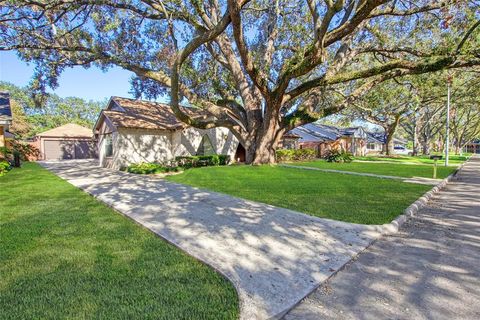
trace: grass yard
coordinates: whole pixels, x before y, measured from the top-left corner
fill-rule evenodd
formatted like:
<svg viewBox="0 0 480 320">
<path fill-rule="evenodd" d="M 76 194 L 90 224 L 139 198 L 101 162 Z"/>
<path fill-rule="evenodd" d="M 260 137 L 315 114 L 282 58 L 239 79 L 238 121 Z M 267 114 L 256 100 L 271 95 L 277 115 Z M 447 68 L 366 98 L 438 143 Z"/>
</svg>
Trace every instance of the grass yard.
<svg viewBox="0 0 480 320">
<path fill-rule="evenodd" d="M 237 319 L 239 312 L 238 299 L 234 287 L 225 279 L 214 271 L 88 195 L 33 163 L 25 163 L 22 169 L 15 169 L 0 179 L 0 308 L 3 319 Z"/>
<path fill-rule="evenodd" d="M 316 160 L 314 161 L 298 163 L 293 163 L 293 165 L 313 167 L 318 168 L 365 173 L 369 173 L 410 178 L 413 177 L 418 177 L 433 178 L 433 165 L 428 165 L 422 164 L 416 165 L 396 163 L 353 162 L 349 163 L 333 163 L 322 160 Z M 456 166 L 443 167 L 445 166 L 437 166 L 437 178 L 445 178 L 456 170 Z"/>
<path fill-rule="evenodd" d="M 406 163 L 429 164 L 433 164 L 434 160 L 430 159 L 430 157 L 425 155 L 417 156 L 405 156 L 400 156 L 389 157 L 383 156 L 373 156 L 355 157 L 355 160 L 372 161 L 384 161 L 398 163 Z M 471 154 L 465 154 L 461 156 L 459 155 L 449 155 L 449 165 L 459 165 L 466 161 Z M 438 160 L 438 165 L 444 165 L 445 161 L 443 160 Z"/>
<path fill-rule="evenodd" d="M 404 211 L 408 206 L 432 187 L 430 186 L 400 182 L 396 180 L 347 175 L 335 173 L 269 166 L 228 166 L 226 167 L 208 167 L 187 170 L 181 174 L 167 177 L 168 180 L 204 188 L 239 197 L 291 209 L 309 214 L 314 216 L 362 224 L 381 224 L 389 222 Z"/>
</svg>

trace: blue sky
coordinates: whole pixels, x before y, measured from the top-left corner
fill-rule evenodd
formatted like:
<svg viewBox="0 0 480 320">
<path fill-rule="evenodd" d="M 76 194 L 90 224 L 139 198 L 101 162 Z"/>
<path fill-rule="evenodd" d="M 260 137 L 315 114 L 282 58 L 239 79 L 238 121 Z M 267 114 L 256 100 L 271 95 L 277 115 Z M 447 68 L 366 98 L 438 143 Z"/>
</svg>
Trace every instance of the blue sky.
<svg viewBox="0 0 480 320">
<path fill-rule="evenodd" d="M 129 94 L 130 86 L 129 80 L 132 73 L 124 70 L 117 67 L 109 69 L 107 72 L 103 72 L 97 68 L 93 67 L 89 69 L 78 67 L 64 70 L 59 80 L 59 87 L 52 91 L 62 97 L 75 96 L 83 98 L 87 100 L 103 100 L 112 96 L 133 97 Z M 14 52 L 4 52 L 0 51 L 0 80 L 12 83 L 22 87 L 29 83 L 33 74 L 34 64 L 28 64 L 18 58 Z"/>
</svg>

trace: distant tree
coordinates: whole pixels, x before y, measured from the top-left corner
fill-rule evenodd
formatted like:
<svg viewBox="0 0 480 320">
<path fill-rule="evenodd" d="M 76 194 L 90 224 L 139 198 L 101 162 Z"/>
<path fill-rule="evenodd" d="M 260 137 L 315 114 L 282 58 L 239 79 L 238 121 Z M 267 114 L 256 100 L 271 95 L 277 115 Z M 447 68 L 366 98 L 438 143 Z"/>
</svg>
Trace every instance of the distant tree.
<svg viewBox="0 0 480 320">
<path fill-rule="evenodd" d="M 12 84 L 5 82 L 0 82 L 0 90 L 9 92 L 11 99 L 11 105 L 13 116 L 13 122 L 10 131 L 20 138 L 25 138 L 30 137 L 39 132 L 43 131 L 68 123 L 74 123 L 92 128 L 99 114 L 102 107 L 106 105 L 106 101 L 101 102 L 95 101 L 89 101 L 76 97 L 72 97 L 62 98 L 54 94 L 45 94 L 41 95 L 36 92 L 30 87 L 21 88 Z"/>
<path fill-rule="evenodd" d="M 466 143 L 477 136 L 480 130 L 480 82 L 477 69 L 473 69 L 467 72 L 439 73 L 432 77 L 424 76 L 415 78 L 415 92 L 418 96 L 421 102 L 402 124 L 403 128 L 414 142 L 417 141 L 422 145 L 423 154 L 429 154 L 431 145 L 443 145 L 446 129 L 447 82 L 448 78 L 453 78 L 451 94 L 451 113 L 450 128 L 451 140 L 457 153 L 461 150 Z"/>
<path fill-rule="evenodd" d="M 376 86 L 361 98 L 354 103 L 348 113 L 351 118 L 360 118 L 383 128 L 385 136 L 385 155 L 392 155 L 394 152 L 394 138 L 401 123 L 402 119 L 412 113 L 418 104 L 416 97 L 413 93 L 414 89 L 410 81 L 400 82 L 396 80 L 390 80 Z"/>
<path fill-rule="evenodd" d="M 133 86 L 138 95 L 154 96 L 169 93 L 172 110 L 181 121 L 198 128 L 228 127 L 246 148 L 248 163 L 271 163 L 275 161 L 275 149 L 285 132 L 297 126 L 314 121 L 342 110 L 377 84 L 392 78 L 412 74 L 426 73 L 447 68 L 460 68 L 479 64 L 477 2 L 473 0 L 294 0 L 211 0 L 199 1 L 177 0 L 57 0 L 53 1 L 13 0 L 0 0 L 0 50 L 16 50 L 23 59 L 36 62 L 37 87 L 56 86 L 58 75 L 67 67 L 96 65 L 104 69 L 115 65 L 134 72 Z M 181 101 L 204 110 L 209 117 L 191 117 L 179 108 Z M 325 103 L 330 91 L 337 93 L 336 104 Z"/>
</svg>

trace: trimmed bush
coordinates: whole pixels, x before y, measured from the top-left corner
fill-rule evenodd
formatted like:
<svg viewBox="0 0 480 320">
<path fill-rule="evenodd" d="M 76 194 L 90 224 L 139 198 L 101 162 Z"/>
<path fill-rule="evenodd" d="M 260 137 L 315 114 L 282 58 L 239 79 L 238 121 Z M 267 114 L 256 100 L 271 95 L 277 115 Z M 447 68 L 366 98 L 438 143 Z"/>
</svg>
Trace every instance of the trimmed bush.
<svg viewBox="0 0 480 320">
<path fill-rule="evenodd" d="M 126 171 L 130 173 L 141 174 L 152 174 L 163 173 L 167 172 L 167 168 L 159 164 L 155 163 L 141 163 L 137 164 L 130 164 L 126 169 Z"/>
<path fill-rule="evenodd" d="M 327 162 L 346 163 L 352 162 L 353 158 L 352 154 L 347 152 L 336 150 L 330 150 L 326 156 L 325 158 Z"/>
<path fill-rule="evenodd" d="M 306 148 L 304 149 L 282 149 L 276 150 L 276 155 L 277 161 L 281 162 L 292 161 L 300 161 L 311 160 L 316 158 L 316 153 L 315 149 Z"/>
<path fill-rule="evenodd" d="M 219 159 L 219 165 L 228 165 L 230 163 L 231 159 L 230 155 L 218 155 Z"/>
<path fill-rule="evenodd" d="M 1 160 L 3 161 L 0 161 L 0 177 L 4 175 L 9 171 L 10 171 L 12 167 L 11 166 L 9 162 L 5 161 Z"/>
<path fill-rule="evenodd" d="M 175 158 L 179 166 L 188 169 L 188 168 L 197 167 L 211 166 L 226 165 L 230 163 L 230 155 L 208 155 L 206 156 L 180 156 Z"/>
<path fill-rule="evenodd" d="M 316 150 L 314 149 L 307 148 L 305 149 L 299 149 L 295 150 L 293 157 L 293 158 L 295 161 L 299 161 L 312 160 L 316 158 Z"/>
<path fill-rule="evenodd" d="M 276 150 L 276 157 L 277 161 L 281 162 L 292 161 L 293 159 L 294 151 L 296 150 L 290 149 L 278 149 L 280 150 Z"/>
</svg>

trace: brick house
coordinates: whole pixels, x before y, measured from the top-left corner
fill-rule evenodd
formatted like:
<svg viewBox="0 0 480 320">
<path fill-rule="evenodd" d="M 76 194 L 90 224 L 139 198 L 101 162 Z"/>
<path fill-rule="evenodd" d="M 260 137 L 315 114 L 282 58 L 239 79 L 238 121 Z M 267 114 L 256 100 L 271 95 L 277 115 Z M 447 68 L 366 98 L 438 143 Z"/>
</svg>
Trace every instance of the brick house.
<svg viewBox="0 0 480 320">
<path fill-rule="evenodd" d="M 286 148 L 295 149 L 310 148 L 316 150 L 318 157 L 324 157 L 329 151 L 334 149 L 352 153 L 356 156 L 364 156 L 367 152 L 368 135 L 366 131 L 361 127 L 342 128 L 315 123 L 309 123 L 294 129 L 285 134 L 282 141 L 282 146 Z"/>
</svg>

